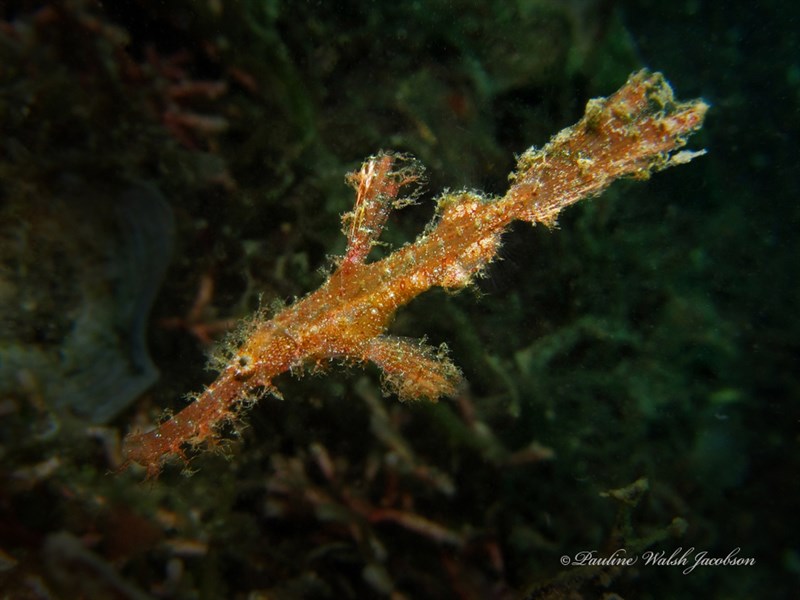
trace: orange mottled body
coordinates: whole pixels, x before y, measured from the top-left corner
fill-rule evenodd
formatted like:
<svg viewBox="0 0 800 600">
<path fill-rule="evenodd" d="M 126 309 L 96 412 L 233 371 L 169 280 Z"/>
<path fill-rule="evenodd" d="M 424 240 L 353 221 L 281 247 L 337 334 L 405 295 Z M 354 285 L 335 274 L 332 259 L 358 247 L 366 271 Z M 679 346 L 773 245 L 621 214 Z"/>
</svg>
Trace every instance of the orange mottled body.
<svg viewBox="0 0 800 600">
<path fill-rule="evenodd" d="M 603 191 L 613 180 L 625 176 L 643 178 L 668 166 L 685 163 L 699 153 L 676 152 L 701 125 L 708 106 L 701 101 L 677 103 L 662 76 L 639 72 L 610 98 L 590 100 L 583 120 L 558 134 L 542 150 L 531 149 L 521 155 L 508 192 L 501 198 L 485 198 L 469 191 L 441 196 L 434 221 L 419 239 L 377 262 L 365 262 L 392 208 L 397 208 L 412 201 L 400 193 L 420 179 L 419 169 L 406 157 L 385 153 L 370 159 L 347 179 L 357 192 L 355 209 L 343 218 L 349 246 L 336 271 L 320 289 L 276 315 L 273 319 L 256 325 L 215 382 L 188 407 L 153 431 L 128 436 L 124 450 L 127 460 L 145 465 L 153 475 L 169 455 L 181 455 L 183 447 L 213 440 L 220 424 L 235 417 L 240 405 L 271 386 L 273 378 L 283 372 L 334 360 L 373 361 L 383 370 L 388 388 L 404 399 L 426 398 L 433 400 L 456 393 L 461 374 L 441 349 L 385 334 L 396 310 L 434 285 L 456 290 L 469 284 L 497 254 L 502 233 L 515 220 L 552 224 L 562 208 Z"/>
</svg>

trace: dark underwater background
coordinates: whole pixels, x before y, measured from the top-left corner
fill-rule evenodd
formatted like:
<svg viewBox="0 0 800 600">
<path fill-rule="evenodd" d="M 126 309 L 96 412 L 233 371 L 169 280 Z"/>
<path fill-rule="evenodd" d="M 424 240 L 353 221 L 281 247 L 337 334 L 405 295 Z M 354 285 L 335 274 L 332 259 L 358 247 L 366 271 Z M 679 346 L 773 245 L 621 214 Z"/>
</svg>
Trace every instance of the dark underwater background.
<svg viewBox="0 0 800 600">
<path fill-rule="evenodd" d="M 755 2 L 569 0 L 356 2 L 158 0 L 41 2 L 10 0 L 0 3 L 0 598 L 270 598 L 528 598 L 532 599 L 795 598 L 800 590 L 800 377 L 800 202 L 800 4 L 774 1 Z M 711 105 L 705 127 L 689 143 L 709 154 L 643 181 L 618 181 L 602 196 L 566 210 L 555 230 L 518 223 L 505 235 L 500 257 L 474 287 L 457 294 L 430 291 L 399 312 L 391 331 L 446 344 L 469 384 L 457 398 L 430 405 L 382 397 L 378 370 L 351 365 L 276 380 L 284 400 L 266 396 L 228 432 L 219 451 L 192 453 L 189 464 L 169 464 L 155 481 L 135 467 L 120 471 L 120 441 L 129 431 L 158 422 L 214 379 L 206 364 L 229 330 L 260 308 L 270 311 L 319 287 L 345 243 L 339 217 L 354 201 L 343 176 L 381 148 L 411 153 L 427 166 L 426 191 L 418 205 L 392 215 L 375 258 L 414 239 L 432 216 L 435 196 L 445 188 L 504 193 L 515 156 L 578 120 L 588 99 L 610 94 L 641 67 L 663 72 L 681 100 L 701 97 Z M 635 564 L 574 564 L 581 554 L 637 558 Z M 702 565 L 683 573 L 699 557 L 740 560 L 739 564 Z"/>
</svg>

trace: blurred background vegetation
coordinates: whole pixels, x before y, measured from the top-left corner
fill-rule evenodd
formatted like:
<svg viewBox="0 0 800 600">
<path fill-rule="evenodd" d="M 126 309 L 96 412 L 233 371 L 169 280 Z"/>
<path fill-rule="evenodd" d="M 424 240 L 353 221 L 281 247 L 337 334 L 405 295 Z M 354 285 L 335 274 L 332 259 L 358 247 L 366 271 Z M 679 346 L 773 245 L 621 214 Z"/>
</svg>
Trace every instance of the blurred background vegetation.
<svg viewBox="0 0 800 600">
<path fill-rule="evenodd" d="M 586 0 L 484 3 L 436 0 L 421 2 L 150 1 L 13 1 L 0 8 L 0 589 L 11 598 L 447 598 L 761 597 L 790 598 L 800 574 L 796 524 L 800 352 L 797 146 L 800 93 L 798 9 L 779 4 Z M 664 72 L 682 100 L 701 96 L 713 105 L 705 129 L 692 143 L 710 154 L 645 182 L 620 182 L 600 198 L 568 210 L 556 230 L 515 225 L 486 278 L 462 294 L 428 293 L 400 312 L 392 331 L 447 343 L 470 384 L 461 398 L 431 406 L 381 398 L 377 371 L 333 368 L 325 375 L 276 381 L 286 400 L 263 399 L 221 453 L 204 453 L 190 462 L 191 478 L 176 464 L 151 483 L 135 470 L 117 474 L 119 436 L 179 408 L 214 375 L 204 367 L 214 341 L 259 307 L 273 307 L 316 289 L 344 244 L 339 218 L 354 200 L 343 176 L 381 148 L 413 153 L 428 169 L 427 194 L 418 205 L 391 216 L 381 254 L 412 240 L 430 219 L 436 194 L 447 187 L 503 194 L 515 155 L 578 120 L 589 97 L 610 94 L 641 66 Z M 703 567 L 686 576 L 676 567 L 562 568 L 559 558 L 584 550 L 671 551 L 680 547 L 756 558 L 755 567 Z"/>
</svg>

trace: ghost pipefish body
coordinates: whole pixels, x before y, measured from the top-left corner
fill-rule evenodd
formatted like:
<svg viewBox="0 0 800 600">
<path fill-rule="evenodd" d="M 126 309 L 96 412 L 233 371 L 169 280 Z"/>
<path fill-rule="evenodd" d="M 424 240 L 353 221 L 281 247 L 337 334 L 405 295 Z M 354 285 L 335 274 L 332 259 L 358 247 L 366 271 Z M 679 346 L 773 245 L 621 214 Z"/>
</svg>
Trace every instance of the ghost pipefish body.
<svg viewBox="0 0 800 600">
<path fill-rule="evenodd" d="M 687 162 L 704 152 L 681 150 L 689 136 L 701 127 L 709 105 L 700 100 L 677 102 L 664 76 L 643 71 L 633 74 L 623 87 L 609 97 L 590 100 L 581 121 L 557 134 L 541 149 L 531 148 L 520 156 L 508 190 L 501 198 L 488 198 L 473 192 L 446 193 L 439 198 L 433 220 L 418 239 L 376 262 L 366 260 L 392 208 L 399 208 L 413 200 L 412 186 L 421 178 L 421 169 L 406 156 L 385 152 L 366 160 L 360 169 L 346 178 L 356 191 L 355 208 L 343 217 L 348 249 L 327 281 L 319 289 L 267 320 L 256 316 L 231 352 L 230 360 L 221 367 L 218 378 L 187 407 L 152 431 L 128 435 L 123 446 L 126 463 L 139 462 L 153 477 L 171 456 L 184 456 L 184 448 L 215 443 L 222 425 L 239 418 L 240 412 L 267 391 L 277 392 L 271 382 L 280 373 L 335 361 L 373 362 L 382 369 L 387 388 L 402 400 L 427 399 L 432 401 L 455 394 L 462 376 L 444 349 L 385 333 L 396 310 L 435 285 L 454 291 L 471 283 L 497 255 L 502 233 L 516 219 L 551 226 L 565 207 L 598 194 L 620 177 L 647 178 L 654 172 Z"/>
</svg>

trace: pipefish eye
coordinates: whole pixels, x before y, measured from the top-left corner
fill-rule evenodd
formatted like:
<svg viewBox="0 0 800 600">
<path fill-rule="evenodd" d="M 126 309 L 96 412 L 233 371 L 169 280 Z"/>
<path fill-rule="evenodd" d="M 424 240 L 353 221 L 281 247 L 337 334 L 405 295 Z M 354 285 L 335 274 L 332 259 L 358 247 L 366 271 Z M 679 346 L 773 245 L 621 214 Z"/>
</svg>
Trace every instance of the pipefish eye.
<svg viewBox="0 0 800 600">
<path fill-rule="evenodd" d="M 254 358 L 249 354 L 242 353 L 236 356 L 233 362 L 235 369 L 235 375 L 239 378 L 244 378 L 248 377 L 252 374 L 254 367 Z"/>
</svg>

